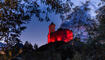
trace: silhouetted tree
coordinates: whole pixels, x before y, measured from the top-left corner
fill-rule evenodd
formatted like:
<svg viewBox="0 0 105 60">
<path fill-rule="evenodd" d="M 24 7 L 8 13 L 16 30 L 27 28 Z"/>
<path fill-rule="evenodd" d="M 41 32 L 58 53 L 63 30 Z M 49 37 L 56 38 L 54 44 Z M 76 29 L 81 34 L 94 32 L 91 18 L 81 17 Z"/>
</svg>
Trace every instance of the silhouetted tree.
<svg viewBox="0 0 105 60">
<path fill-rule="evenodd" d="M 27 0 L 0 0 L 0 40 L 4 40 L 6 42 L 8 43 L 6 44 L 13 45 L 15 44 L 18 39 L 19 41 L 19 36 L 20 36 L 22 31 L 25 29 L 26 29 L 26 28 L 25 24 L 29 22 L 28 21 L 32 18 L 31 17 L 34 13 L 35 11 L 37 12 L 38 11 L 37 7 L 39 6 L 37 5 L 36 1 L 31 1 L 31 2 Z M 24 2 L 24 3 L 21 2 L 25 1 Z M 37 9 L 37 10 L 34 10 L 36 9 Z"/>
<path fill-rule="evenodd" d="M 98 35 L 97 40 L 104 40 L 105 42 L 105 6 L 102 6 L 98 11 L 97 19 L 99 19 L 100 24 L 98 30 L 97 31 Z"/>
<path fill-rule="evenodd" d="M 26 41 L 24 45 L 24 48 L 23 49 L 27 51 L 29 51 L 33 50 L 33 48 L 32 44 L 27 41 Z"/>
<path fill-rule="evenodd" d="M 38 45 L 36 44 L 34 44 L 34 50 L 37 50 L 38 49 Z"/>
</svg>

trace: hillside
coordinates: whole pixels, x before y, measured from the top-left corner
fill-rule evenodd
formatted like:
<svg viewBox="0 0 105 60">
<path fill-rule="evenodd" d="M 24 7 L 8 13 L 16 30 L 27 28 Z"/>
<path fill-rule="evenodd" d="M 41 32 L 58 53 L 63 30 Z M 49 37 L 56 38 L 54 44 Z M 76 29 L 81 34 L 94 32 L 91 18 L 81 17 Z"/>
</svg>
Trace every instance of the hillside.
<svg viewBox="0 0 105 60">
<path fill-rule="evenodd" d="M 54 42 L 56 43 L 51 43 L 47 44 L 35 49 L 30 48 L 32 47 L 23 48 L 23 52 L 14 59 L 12 60 L 17 60 L 15 59 L 20 60 L 104 60 L 105 58 L 103 57 L 105 57 L 104 53 L 105 53 L 104 49 L 105 51 L 104 45 L 97 44 L 96 46 L 96 44 L 92 44 L 88 45 L 80 42 L 74 42 L 74 44 L 61 42 Z"/>
</svg>

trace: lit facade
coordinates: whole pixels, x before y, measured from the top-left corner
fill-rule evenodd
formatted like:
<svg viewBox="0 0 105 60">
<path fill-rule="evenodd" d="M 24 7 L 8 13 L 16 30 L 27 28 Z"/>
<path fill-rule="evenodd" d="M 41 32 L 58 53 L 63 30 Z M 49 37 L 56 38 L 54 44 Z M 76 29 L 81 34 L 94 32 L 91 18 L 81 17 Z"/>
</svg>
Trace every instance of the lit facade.
<svg viewBox="0 0 105 60">
<path fill-rule="evenodd" d="M 48 43 L 52 42 L 61 41 L 68 42 L 72 40 L 73 40 L 73 32 L 71 30 L 67 29 L 57 29 L 59 30 L 55 31 L 55 24 L 53 23 L 52 22 L 49 26 L 48 41 Z"/>
</svg>

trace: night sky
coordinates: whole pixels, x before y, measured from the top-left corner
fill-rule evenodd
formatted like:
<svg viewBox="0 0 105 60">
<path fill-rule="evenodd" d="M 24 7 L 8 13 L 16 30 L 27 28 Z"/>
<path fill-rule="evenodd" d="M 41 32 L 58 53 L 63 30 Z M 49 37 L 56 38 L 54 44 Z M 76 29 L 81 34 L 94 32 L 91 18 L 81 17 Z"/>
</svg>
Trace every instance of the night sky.
<svg viewBox="0 0 105 60">
<path fill-rule="evenodd" d="M 29 24 L 27 24 L 27 29 L 26 30 L 22 32 L 21 39 L 23 42 L 28 41 L 32 43 L 32 44 L 36 44 L 35 43 L 39 45 L 39 46 L 43 45 L 47 43 L 47 39 L 48 29 L 49 24 L 53 21 L 56 25 L 56 31 L 60 26 L 60 25 L 62 22 L 60 18 L 59 19 L 59 15 L 57 15 L 53 13 L 54 14 L 50 14 L 51 19 L 50 17 L 51 21 L 47 22 L 46 21 L 40 22 L 39 22 L 37 18 L 33 16 Z M 97 7 L 98 9 L 97 5 L 99 2 L 99 0 L 91 0 L 92 4 L 91 3 L 92 6 L 90 6 L 92 10 L 91 13 L 91 14 L 94 18 L 95 14 L 94 12 L 96 7 L 97 10 Z M 87 0 L 71 0 L 75 5 L 76 6 L 80 6 L 81 4 L 81 2 L 85 2 Z M 94 4 L 95 7 L 92 7 Z"/>
<path fill-rule="evenodd" d="M 24 31 L 23 32 L 21 36 L 21 38 L 23 42 L 28 41 L 32 43 L 32 44 L 36 44 L 35 43 L 39 45 L 40 46 L 47 43 L 47 36 L 49 29 L 48 27 L 51 22 L 54 22 L 56 25 L 56 31 L 58 27 L 59 29 L 61 22 L 61 18 L 60 20 L 59 15 L 56 15 L 52 14 L 51 19 L 52 20 L 48 22 L 44 21 L 42 22 L 38 21 L 36 17 L 34 17 L 33 16 L 32 21 L 31 20 L 29 24 L 27 24 L 27 29 Z"/>
</svg>

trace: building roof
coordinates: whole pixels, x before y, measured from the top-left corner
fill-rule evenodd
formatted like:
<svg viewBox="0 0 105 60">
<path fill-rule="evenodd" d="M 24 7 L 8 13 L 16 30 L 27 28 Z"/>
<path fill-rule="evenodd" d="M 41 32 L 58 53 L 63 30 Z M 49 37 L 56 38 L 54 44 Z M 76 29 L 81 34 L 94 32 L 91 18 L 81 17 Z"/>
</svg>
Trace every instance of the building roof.
<svg viewBox="0 0 105 60">
<path fill-rule="evenodd" d="M 51 25 L 55 25 L 52 21 Z"/>
</svg>

